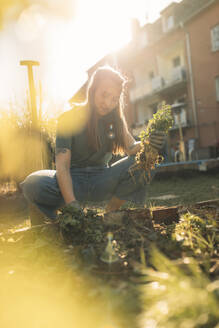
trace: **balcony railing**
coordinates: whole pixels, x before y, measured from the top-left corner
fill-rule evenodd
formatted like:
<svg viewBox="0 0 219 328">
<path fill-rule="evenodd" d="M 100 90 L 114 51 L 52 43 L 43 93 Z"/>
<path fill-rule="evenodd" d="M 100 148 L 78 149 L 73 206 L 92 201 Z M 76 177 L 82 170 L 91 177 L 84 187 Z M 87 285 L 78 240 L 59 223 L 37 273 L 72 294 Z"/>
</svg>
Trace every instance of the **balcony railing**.
<svg viewBox="0 0 219 328">
<path fill-rule="evenodd" d="M 172 84 L 174 82 L 182 81 L 186 80 L 186 71 L 184 67 L 180 66 L 177 67 L 172 70 L 171 79 Z"/>
<path fill-rule="evenodd" d="M 152 90 L 149 81 L 147 81 L 145 82 L 139 83 L 134 89 L 130 90 L 130 100 L 132 101 L 136 101 L 138 99 L 142 98 L 148 94 L 150 94 Z"/>
<path fill-rule="evenodd" d="M 139 82 L 137 86 L 131 90 L 130 91 L 130 100 L 133 102 L 139 99 L 150 95 L 169 88 L 176 85 L 181 82 L 186 81 L 186 69 L 182 66 L 178 66 L 171 71 L 168 78 L 160 76 L 157 76 L 150 80 L 152 81 L 148 81 Z"/>
<path fill-rule="evenodd" d="M 165 83 L 163 78 L 161 76 L 157 76 L 155 77 L 151 80 L 152 90 L 152 91 L 156 91 L 161 89 L 163 88 Z"/>
</svg>

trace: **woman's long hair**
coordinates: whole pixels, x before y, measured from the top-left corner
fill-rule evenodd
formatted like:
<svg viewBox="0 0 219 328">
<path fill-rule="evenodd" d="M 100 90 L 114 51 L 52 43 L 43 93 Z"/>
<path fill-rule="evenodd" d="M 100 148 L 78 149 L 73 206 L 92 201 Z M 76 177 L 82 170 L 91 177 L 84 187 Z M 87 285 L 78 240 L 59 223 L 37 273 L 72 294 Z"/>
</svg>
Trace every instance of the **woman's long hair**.
<svg viewBox="0 0 219 328">
<path fill-rule="evenodd" d="M 102 66 L 97 69 L 93 74 L 90 79 L 87 90 L 87 98 L 86 102 L 89 108 L 88 134 L 88 140 L 95 150 L 99 149 L 101 145 L 101 141 L 98 132 L 98 114 L 95 108 L 94 99 L 95 92 L 99 84 L 104 79 L 110 79 L 122 87 L 119 104 L 117 108 L 113 109 L 110 116 L 110 120 L 107 124 L 106 131 L 109 131 L 110 125 L 113 127 L 113 131 L 115 136 L 112 142 L 110 151 L 114 154 L 124 154 L 125 150 L 124 135 L 124 129 L 128 126 L 124 114 L 125 105 L 124 96 L 124 91 L 125 85 L 127 81 L 121 74 L 121 73 L 108 66 Z"/>
</svg>

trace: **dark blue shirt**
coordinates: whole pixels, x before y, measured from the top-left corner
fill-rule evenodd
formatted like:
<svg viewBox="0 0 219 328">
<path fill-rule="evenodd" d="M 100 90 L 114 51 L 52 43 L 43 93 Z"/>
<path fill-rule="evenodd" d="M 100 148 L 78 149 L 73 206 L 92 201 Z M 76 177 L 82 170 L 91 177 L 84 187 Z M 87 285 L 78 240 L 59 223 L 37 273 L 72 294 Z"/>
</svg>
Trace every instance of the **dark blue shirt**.
<svg viewBox="0 0 219 328">
<path fill-rule="evenodd" d="M 56 136 L 56 148 L 66 148 L 71 150 L 71 167 L 103 166 L 107 166 L 112 157 L 111 144 L 112 142 L 108 136 L 107 127 L 111 121 L 112 113 L 100 118 L 98 121 L 98 134 L 100 142 L 100 149 L 96 151 L 88 141 L 87 129 L 88 115 L 88 108 L 85 106 L 78 106 L 64 113 L 59 117 L 58 122 Z"/>
</svg>

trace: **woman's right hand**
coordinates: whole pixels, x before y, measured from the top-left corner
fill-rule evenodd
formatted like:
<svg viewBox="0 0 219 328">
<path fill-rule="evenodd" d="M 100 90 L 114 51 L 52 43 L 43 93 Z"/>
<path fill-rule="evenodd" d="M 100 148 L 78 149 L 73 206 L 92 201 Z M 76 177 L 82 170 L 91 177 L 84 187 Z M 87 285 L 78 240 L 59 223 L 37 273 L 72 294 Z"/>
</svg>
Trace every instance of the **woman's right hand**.
<svg viewBox="0 0 219 328">
<path fill-rule="evenodd" d="M 66 204 L 68 204 L 76 200 L 74 194 L 71 175 L 70 171 L 71 151 L 69 149 L 65 148 L 60 148 L 56 149 L 56 175 L 58 184 L 63 197 Z"/>
<path fill-rule="evenodd" d="M 70 209 L 77 210 L 77 211 L 81 209 L 81 207 L 78 201 L 76 200 L 74 200 L 64 206 L 66 208 Z"/>
</svg>

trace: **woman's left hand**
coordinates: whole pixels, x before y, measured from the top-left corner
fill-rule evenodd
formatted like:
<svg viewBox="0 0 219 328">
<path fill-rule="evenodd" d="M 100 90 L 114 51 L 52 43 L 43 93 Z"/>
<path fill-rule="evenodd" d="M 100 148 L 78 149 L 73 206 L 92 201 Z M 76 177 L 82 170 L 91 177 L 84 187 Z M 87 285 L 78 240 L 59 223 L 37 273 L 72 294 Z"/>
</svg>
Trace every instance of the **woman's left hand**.
<svg viewBox="0 0 219 328">
<path fill-rule="evenodd" d="M 167 135 L 165 132 L 161 131 L 157 131 L 157 132 L 152 133 L 149 138 L 149 143 L 152 147 L 158 151 L 159 151 L 163 148 Z"/>
</svg>

